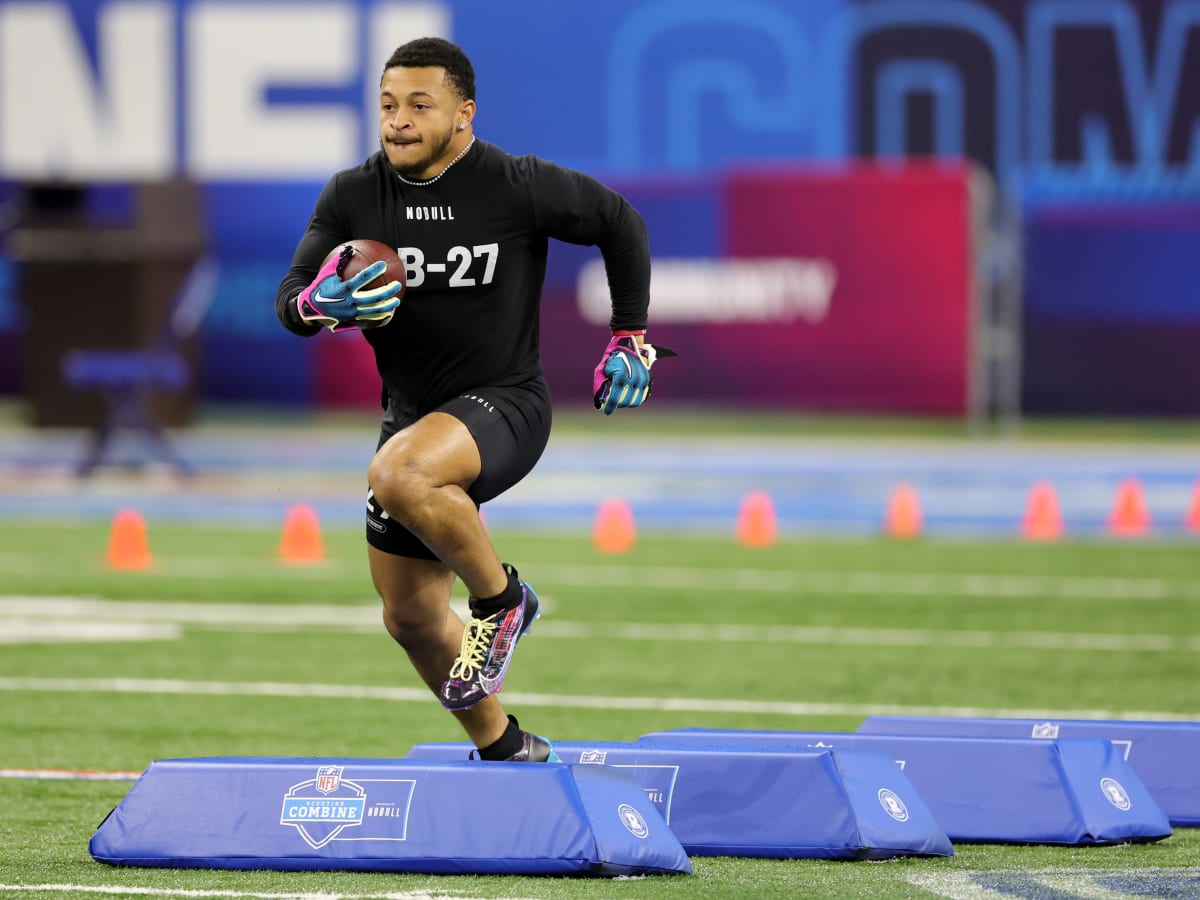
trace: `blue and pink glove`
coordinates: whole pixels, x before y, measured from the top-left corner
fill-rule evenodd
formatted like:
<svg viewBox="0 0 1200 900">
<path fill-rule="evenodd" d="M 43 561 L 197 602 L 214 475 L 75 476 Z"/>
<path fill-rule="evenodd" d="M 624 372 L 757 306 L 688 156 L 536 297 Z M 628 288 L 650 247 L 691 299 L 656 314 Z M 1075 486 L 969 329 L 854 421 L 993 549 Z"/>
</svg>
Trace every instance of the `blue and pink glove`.
<svg viewBox="0 0 1200 900">
<path fill-rule="evenodd" d="M 370 290 L 364 287 L 386 270 L 388 264 L 382 260 L 374 262 L 347 280 L 342 281 L 341 274 L 353 251 L 347 248 L 339 256 L 324 263 L 314 279 L 297 297 L 297 311 L 302 321 L 327 327 L 334 332 L 352 329 L 364 325 L 371 326 L 385 323 L 392 315 L 401 302 L 398 296 L 405 288 L 398 280 Z"/>
<path fill-rule="evenodd" d="M 614 333 L 599 363 L 594 370 L 593 386 L 594 406 L 609 416 L 618 408 L 628 408 L 640 406 L 650 396 L 652 385 L 651 368 L 658 357 L 677 356 L 675 351 L 665 347 L 655 347 L 645 342 L 639 347 L 634 336 L 640 336 L 642 332 L 619 331 Z"/>
</svg>

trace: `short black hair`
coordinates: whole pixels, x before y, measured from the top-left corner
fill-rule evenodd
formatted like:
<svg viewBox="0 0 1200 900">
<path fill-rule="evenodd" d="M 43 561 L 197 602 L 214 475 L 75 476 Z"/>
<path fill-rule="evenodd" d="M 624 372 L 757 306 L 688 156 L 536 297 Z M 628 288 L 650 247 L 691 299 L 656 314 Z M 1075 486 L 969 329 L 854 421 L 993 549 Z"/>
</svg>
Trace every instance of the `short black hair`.
<svg viewBox="0 0 1200 900">
<path fill-rule="evenodd" d="M 471 61 L 462 49 L 450 41 L 435 37 L 423 37 L 408 42 L 398 47 L 385 64 L 384 71 L 394 67 L 442 67 L 445 71 L 447 84 L 464 100 L 475 100 L 475 75 Z"/>
</svg>

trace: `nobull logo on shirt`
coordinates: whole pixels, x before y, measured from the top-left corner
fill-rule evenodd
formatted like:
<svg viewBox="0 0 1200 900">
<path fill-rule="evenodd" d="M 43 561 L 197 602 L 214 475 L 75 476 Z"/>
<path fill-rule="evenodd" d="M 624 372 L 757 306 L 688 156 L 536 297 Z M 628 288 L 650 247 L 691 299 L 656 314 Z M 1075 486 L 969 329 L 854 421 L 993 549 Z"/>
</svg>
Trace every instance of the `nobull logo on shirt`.
<svg viewBox="0 0 1200 900">
<path fill-rule="evenodd" d="M 454 216 L 452 206 L 405 206 L 405 215 L 407 220 L 426 221 L 454 221 Z"/>
</svg>

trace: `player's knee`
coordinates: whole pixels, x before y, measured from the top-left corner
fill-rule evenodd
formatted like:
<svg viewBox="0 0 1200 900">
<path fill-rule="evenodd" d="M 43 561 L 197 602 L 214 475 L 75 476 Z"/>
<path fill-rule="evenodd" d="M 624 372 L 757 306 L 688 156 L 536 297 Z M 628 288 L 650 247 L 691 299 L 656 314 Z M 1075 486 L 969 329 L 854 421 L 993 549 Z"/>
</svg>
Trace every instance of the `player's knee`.
<svg viewBox="0 0 1200 900">
<path fill-rule="evenodd" d="M 388 444 L 377 452 L 368 467 L 367 476 L 369 485 L 377 501 L 388 513 L 403 522 L 421 505 L 431 488 L 431 481 L 419 456 Z"/>
<path fill-rule="evenodd" d="M 425 616 L 418 615 L 401 605 L 384 604 L 382 616 L 384 625 L 392 639 L 405 649 L 419 648 L 427 646 L 433 641 L 439 638 L 444 629 L 444 623 Z"/>
</svg>

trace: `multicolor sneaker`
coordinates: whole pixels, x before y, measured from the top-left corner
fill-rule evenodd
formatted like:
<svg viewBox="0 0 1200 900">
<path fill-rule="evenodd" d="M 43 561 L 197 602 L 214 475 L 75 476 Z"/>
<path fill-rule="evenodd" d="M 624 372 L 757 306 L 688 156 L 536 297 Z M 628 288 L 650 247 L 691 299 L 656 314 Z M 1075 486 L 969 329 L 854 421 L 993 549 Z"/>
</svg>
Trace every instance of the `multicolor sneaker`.
<svg viewBox="0 0 1200 900">
<path fill-rule="evenodd" d="M 499 692 L 518 642 L 540 615 L 538 596 L 528 584 L 518 579 L 522 593 L 521 603 L 513 609 L 499 612 L 485 618 L 472 617 L 466 625 L 459 653 L 439 694 L 440 701 L 445 708 L 452 711 L 466 710 L 487 697 Z"/>
</svg>

